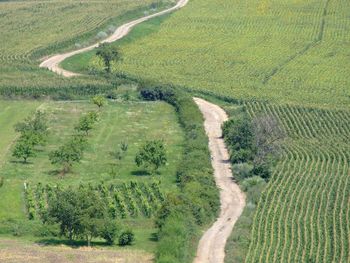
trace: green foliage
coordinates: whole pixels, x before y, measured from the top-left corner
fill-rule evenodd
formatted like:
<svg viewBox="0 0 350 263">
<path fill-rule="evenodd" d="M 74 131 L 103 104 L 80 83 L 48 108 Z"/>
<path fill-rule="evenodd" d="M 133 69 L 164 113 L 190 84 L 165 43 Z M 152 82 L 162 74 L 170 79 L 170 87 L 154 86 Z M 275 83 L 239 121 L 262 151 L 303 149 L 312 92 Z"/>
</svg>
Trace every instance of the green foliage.
<svg viewBox="0 0 350 263">
<path fill-rule="evenodd" d="M 256 150 L 255 147 L 253 129 L 250 120 L 246 117 L 239 118 L 234 120 L 232 119 L 224 123 L 223 128 L 223 135 L 225 139 L 226 145 L 228 145 L 230 153 L 230 158 L 231 162 L 235 164 L 244 162 L 253 161 Z"/>
<path fill-rule="evenodd" d="M 198 231 L 197 225 L 209 224 L 216 217 L 219 205 L 218 191 L 213 178 L 208 147 L 208 140 L 204 130 L 202 116 L 197 106 L 189 95 L 173 87 L 164 86 L 166 87 L 157 86 L 153 87 L 148 83 L 143 83 L 140 91 L 140 95 L 147 100 L 161 99 L 174 106 L 177 112 L 180 123 L 185 133 L 185 146 L 183 160 L 177 171 L 177 182 L 180 190 L 180 194 L 176 193 L 168 196 L 158 215 L 156 222 L 159 228 L 159 243 L 156 254 L 156 262 L 170 262 L 174 263 L 181 262 L 191 262 L 196 248 L 193 240 L 197 239 Z"/>
<path fill-rule="evenodd" d="M 28 139 L 21 139 L 18 141 L 17 142 L 13 150 L 12 156 L 17 158 L 19 159 L 23 159 L 23 163 L 27 163 L 27 159 L 31 157 L 35 157 L 36 155 L 36 153 L 33 146 L 33 141 L 30 140 L 30 138 Z"/>
<path fill-rule="evenodd" d="M 233 175 L 236 180 L 240 182 L 249 177 L 252 175 L 252 171 L 254 167 L 254 166 L 248 163 L 239 163 L 232 165 L 232 169 Z"/>
<path fill-rule="evenodd" d="M 89 188 L 81 188 L 74 190 L 69 188 L 65 190 L 58 190 L 55 196 L 52 196 L 48 201 L 48 223 L 54 222 L 60 225 L 61 236 L 62 234 L 72 240 L 76 238 L 84 238 L 90 246 L 92 238 L 102 236 L 110 244 L 112 244 L 116 235 L 116 226 L 113 224 L 112 219 L 108 213 L 108 208 L 105 200 L 100 197 L 97 192 Z"/>
<path fill-rule="evenodd" d="M 83 137 L 78 135 L 76 136 L 75 136 L 57 150 L 55 150 L 49 153 L 49 158 L 52 164 L 56 165 L 57 164 L 63 167 L 61 171 L 63 175 L 69 172 L 72 167 L 74 163 L 79 163 L 83 156 L 83 152 L 86 146 L 87 140 Z"/>
<path fill-rule="evenodd" d="M 99 109 L 106 104 L 106 100 L 103 96 L 99 95 L 96 95 L 98 96 L 94 96 L 92 99 L 92 102 L 97 106 L 98 106 Z"/>
<path fill-rule="evenodd" d="M 0 189 L 4 184 L 4 177 L 0 176 Z"/>
<path fill-rule="evenodd" d="M 99 46 L 97 51 L 96 54 L 97 56 L 101 57 L 104 62 L 106 72 L 109 73 L 111 72 L 111 63 L 119 61 L 121 58 L 121 56 L 119 48 L 117 46 L 109 44 L 110 43 L 104 43 Z"/>
<path fill-rule="evenodd" d="M 156 140 L 152 141 L 147 141 L 139 150 L 135 158 L 135 161 L 138 167 L 142 166 L 146 168 L 144 169 L 149 169 L 153 172 L 157 171 L 160 167 L 165 165 L 167 161 L 165 147 L 163 141 L 159 140 Z"/>
<path fill-rule="evenodd" d="M 134 242 L 135 238 L 134 234 L 131 230 L 127 230 L 123 232 L 122 232 L 120 236 L 119 235 L 119 239 L 118 244 L 121 246 L 133 245 L 131 244 Z"/>
<path fill-rule="evenodd" d="M 79 132 L 83 132 L 87 135 L 90 133 L 88 132 L 94 128 L 94 124 L 98 121 L 98 115 L 96 112 L 92 111 L 93 112 L 89 112 L 85 115 L 80 118 L 79 121 L 78 125 L 74 128 Z"/>
<path fill-rule="evenodd" d="M 48 128 L 46 115 L 42 111 L 37 111 L 34 115 L 34 117 L 30 117 L 26 118 L 23 122 L 20 122 L 15 125 L 15 131 L 20 133 L 20 136 L 15 145 L 13 149 L 12 156 L 19 159 L 23 159 L 24 163 L 27 163 L 27 159 L 31 157 L 35 157 L 36 155 L 35 147 L 38 145 L 42 145 L 46 142 L 48 134 Z"/>
</svg>

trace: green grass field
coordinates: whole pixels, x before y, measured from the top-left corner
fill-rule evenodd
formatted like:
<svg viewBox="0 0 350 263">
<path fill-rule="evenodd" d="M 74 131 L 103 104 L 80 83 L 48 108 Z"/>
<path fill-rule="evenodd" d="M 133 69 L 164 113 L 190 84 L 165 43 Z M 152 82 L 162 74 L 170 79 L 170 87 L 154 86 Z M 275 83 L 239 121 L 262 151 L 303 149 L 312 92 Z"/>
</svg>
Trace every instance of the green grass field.
<svg viewBox="0 0 350 263">
<path fill-rule="evenodd" d="M 122 23 L 172 4 L 172 1 L 164 0 L 157 1 L 149 0 L 142 0 L 124 1 L 120 0 L 106 1 L 67 1 L 0 1 L 0 36 L 0 88 L 17 87 L 53 87 L 79 85 L 97 84 L 92 78 L 82 78 L 68 81 L 44 69 L 38 69 L 39 59 L 64 50 L 70 50 L 89 45 L 98 41 L 110 34 Z"/>
<path fill-rule="evenodd" d="M 350 24 L 347 14 L 350 10 L 349 2 L 345 0 L 335 1 L 276 0 L 266 1 L 221 0 L 219 1 L 193 0 L 183 9 L 175 13 L 160 26 L 154 25 L 154 33 L 122 46 L 123 61 L 115 66 L 115 70 L 144 78 L 181 85 L 188 87 L 242 99 L 268 100 L 273 102 L 322 107 L 330 107 L 347 108 L 350 103 L 349 78 L 350 70 L 348 46 L 350 42 L 349 34 Z"/>
<path fill-rule="evenodd" d="M 79 183 L 97 185 L 103 181 L 106 185 L 112 184 L 119 185 L 133 181 L 142 184 L 151 184 L 154 180 L 160 180 L 160 189 L 164 194 L 169 191 L 176 191 L 175 173 L 182 156 L 183 135 L 172 106 L 162 102 L 144 103 L 139 101 L 119 102 L 110 101 L 100 112 L 100 120 L 89 136 L 88 140 L 89 144 L 82 161 L 73 167 L 73 171 L 61 178 L 57 171 L 58 167 L 52 166 L 49 161 L 48 156 L 49 151 L 58 148 L 74 131 L 74 126 L 82 114 L 90 110 L 98 110 L 90 101 L 62 102 L 56 102 L 48 101 L 41 104 L 40 109 L 48 113 L 50 132 L 48 143 L 38 153 L 37 157 L 32 157 L 27 165 L 19 162 L 11 156 L 11 150 L 3 155 L 4 164 L 0 173 L 5 179 L 4 185 L 0 189 L 0 221 L 22 220 L 23 224 L 28 224 L 24 199 L 24 182 L 28 182 L 32 189 L 35 189 L 37 183 L 54 185 L 58 184 L 63 187 L 72 186 L 78 187 Z M 138 149 L 146 140 L 163 139 L 166 145 L 168 161 L 166 166 L 160 169 L 160 175 L 149 176 L 141 169 L 136 166 L 134 159 Z M 155 230 L 152 218 L 146 218 L 141 215 L 135 218 L 127 217 L 123 222 L 134 229 L 138 240 L 135 247 L 149 251 L 154 249 L 156 243 L 149 239 Z M 32 102 L 12 101 L 14 102 L 1 102 L 1 106 L 9 108 L 8 104 L 17 109 L 18 116 L 5 126 L 4 130 L 10 139 L 2 142 L 4 148 L 10 148 L 15 136 L 12 125 L 28 114 L 31 109 L 37 108 L 40 103 Z M 118 149 L 119 145 L 123 141 L 127 142 L 129 146 L 126 157 L 120 161 L 115 160 L 110 153 Z M 134 196 L 124 196 L 126 202 Z M 1 121 L 6 121 L 5 117 L 1 114 Z"/>
</svg>

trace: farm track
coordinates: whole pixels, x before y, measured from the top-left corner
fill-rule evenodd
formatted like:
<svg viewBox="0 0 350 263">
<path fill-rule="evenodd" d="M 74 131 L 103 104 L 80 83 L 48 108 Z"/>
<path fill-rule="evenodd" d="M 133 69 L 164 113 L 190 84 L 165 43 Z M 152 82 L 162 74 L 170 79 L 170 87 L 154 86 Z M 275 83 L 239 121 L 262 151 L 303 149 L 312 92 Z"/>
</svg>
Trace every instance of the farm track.
<svg viewBox="0 0 350 263">
<path fill-rule="evenodd" d="M 245 196 L 237 185 L 233 182 L 232 177 L 231 167 L 228 161 L 229 155 L 221 135 L 221 126 L 223 122 L 227 120 L 227 114 L 218 106 L 197 98 L 195 98 L 195 102 L 197 103 L 205 118 L 205 125 L 209 140 L 209 145 L 212 155 L 212 162 L 215 172 L 215 179 L 218 186 L 221 190 L 220 194 L 221 204 L 221 212 L 219 217 L 211 228 L 208 229 L 202 237 L 199 244 L 196 257 L 194 263 L 224 263 L 225 249 L 226 242 L 232 231 L 234 225 L 238 218 L 241 214 L 245 205 Z M 100 42 L 85 48 L 62 54 L 55 55 L 43 61 L 39 67 L 47 68 L 52 71 L 65 77 L 69 77 L 78 76 L 79 74 L 60 68 L 59 64 L 65 59 L 78 54 L 92 50 L 102 43 L 110 43 L 119 40 L 128 34 L 133 27 L 152 18 L 166 14 L 176 10 L 186 5 L 189 0 L 180 0 L 175 6 L 169 9 L 132 21 L 121 26 L 108 38 Z"/>
<path fill-rule="evenodd" d="M 237 184 L 233 181 L 230 162 L 229 161 L 229 155 L 222 136 L 221 126 L 227 119 L 226 113 L 218 106 L 198 98 L 193 98 L 199 107 L 205 119 L 205 129 L 209 139 L 209 146 L 211 153 L 215 179 L 217 185 L 220 189 L 221 211 L 219 216 L 214 224 L 205 232 L 200 241 L 197 251 L 197 255 L 193 263 L 223 263 L 225 255 L 225 244 L 232 231 L 234 225 L 241 214 L 245 205 L 245 196 Z"/>
<path fill-rule="evenodd" d="M 97 47 L 103 43 L 109 43 L 114 42 L 124 37 L 129 33 L 131 29 L 137 25 L 150 19 L 170 13 L 178 9 L 183 7 L 187 4 L 189 0 L 179 0 L 177 4 L 170 8 L 154 14 L 137 19 L 122 25 L 116 29 L 114 33 L 110 36 L 102 41 L 94 44 L 90 46 L 73 51 L 61 54 L 54 55 L 44 60 L 39 66 L 43 68 L 47 68 L 52 71 L 65 77 L 70 77 L 77 76 L 80 74 L 66 70 L 62 69 L 59 64 L 66 59 L 75 55 L 89 51 Z"/>
</svg>

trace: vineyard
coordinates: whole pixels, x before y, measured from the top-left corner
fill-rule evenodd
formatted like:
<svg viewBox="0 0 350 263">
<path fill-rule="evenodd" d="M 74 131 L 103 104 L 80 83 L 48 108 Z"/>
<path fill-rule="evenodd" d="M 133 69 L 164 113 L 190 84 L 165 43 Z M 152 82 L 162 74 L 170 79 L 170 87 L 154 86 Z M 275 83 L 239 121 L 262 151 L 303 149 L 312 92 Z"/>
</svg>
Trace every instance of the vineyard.
<svg viewBox="0 0 350 263">
<path fill-rule="evenodd" d="M 184 86 L 189 88 L 215 92 L 217 94 L 238 98 L 268 100 L 273 102 L 320 107 L 345 108 L 349 105 L 349 49 L 350 37 L 349 39 L 350 22 L 347 16 L 350 11 L 350 3 L 346 0 L 299 1 L 281 0 L 264 1 L 222 0 L 218 1 L 192 0 L 186 7 L 159 24 L 151 22 L 138 26 L 142 29 L 149 30 L 149 25 L 155 29 L 148 35 L 122 45 L 123 61 L 115 66 L 115 71 L 124 72 L 131 75 Z M 129 38 L 133 40 L 132 33 Z"/>
<path fill-rule="evenodd" d="M 106 37 L 110 34 L 123 22 L 143 15 L 170 4 L 169 1 L 138 0 L 130 1 L 115 0 L 111 1 L 0 1 L 0 22 L 2 26 L 0 30 L 0 87 L 21 87 L 30 88 L 34 87 L 75 86 L 97 85 L 98 81 L 88 78 L 84 78 L 68 82 L 62 78 L 38 68 L 38 60 L 45 56 L 53 54 L 61 50 L 74 49 L 94 43 Z"/>
<path fill-rule="evenodd" d="M 160 183 L 156 181 L 149 183 L 130 181 L 118 185 L 112 184 L 101 184 L 94 186 L 91 184 L 87 185 L 81 184 L 78 187 L 77 191 L 82 188 L 88 187 L 92 190 L 97 191 L 103 200 L 108 203 L 109 210 L 113 217 L 120 219 L 144 217 L 151 218 L 156 214 L 161 205 L 164 200 L 164 196 L 160 188 Z M 62 186 L 38 183 L 33 187 L 29 184 L 25 183 L 25 188 L 24 192 L 27 214 L 29 220 L 38 219 L 44 220 L 47 212 L 48 199 L 53 197 L 61 190 Z"/>
<path fill-rule="evenodd" d="M 350 125 L 350 111 L 321 110 L 288 106 L 280 106 L 272 104 L 252 102 L 244 104 L 251 117 L 261 114 L 271 115 L 278 119 L 289 138 L 284 147 L 283 156 L 274 171 L 274 175 L 262 195 L 256 210 L 251 236 L 250 248 L 245 262 L 342 262 L 349 262 L 350 258 L 349 240 L 350 230 L 349 226 L 350 210 L 350 147 L 349 143 Z"/>
</svg>

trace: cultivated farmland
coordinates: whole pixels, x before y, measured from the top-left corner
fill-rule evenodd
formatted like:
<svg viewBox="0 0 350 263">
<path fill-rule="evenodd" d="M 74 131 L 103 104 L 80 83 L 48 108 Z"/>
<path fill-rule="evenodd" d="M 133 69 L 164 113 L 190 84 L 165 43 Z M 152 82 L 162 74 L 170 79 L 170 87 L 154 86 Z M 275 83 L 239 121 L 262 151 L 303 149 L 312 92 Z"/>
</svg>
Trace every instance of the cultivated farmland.
<svg viewBox="0 0 350 263">
<path fill-rule="evenodd" d="M 350 155 L 349 135 L 350 131 L 350 115 L 348 111 L 319 110 L 307 108 L 300 108 L 262 103 L 246 103 L 245 105 L 251 117 L 261 114 L 268 114 L 277 118 L 288 135 L 288 139 L 284 146 L 284 153 L 277 165 L 272 178 L 262 195 L 256 211 L 251 236 L 250 248 L 245 262 L 349 262 L 350 258 L 349 249 L 350 185 L 350 169 L 349 165 Z M 229 257 L 226 262 L 239 262 Z"/>
<path fill-rule="evenodd" d="M 349 0 L 332 1 L 293 1 L 289 0 L 275 1 L 249 1 L 237 0 L 233 1 L 221 0 L 217 1 L 193 0 L 184 9 L 177 12 L 155 29 L 148 37 L 144 37 L 122 47 L 124 61 L 116 65 L 116 71 L 120 71 L 136 76 L 182 85 L 187 87 L 216 93 L 237 98 L 267 100 L 278 102 L 328 107 L 346 108 L 350 103 L 349 77 L 350 73 L 349 44 L 350 21 L 348 17 L 350 10 Z"/>
<path fill-rule="evenodd" d="M 52 87 L 96 84 L 97 82 L 91 79 L 82 79 L 69 82 L 45 70 L 38 69 L 39 59 L 45 56 L 50 55 L 61 50 L 73 49 L 84 46 L 102 39 L 115 30 L 120 23 L 156 10 L 170 3 L 166 1 L 138 0 L 132 1 L 112 0 L 114 1 L 4 1 L 0 2 L 0 46 L 0 87 Z"/>
</svg>

